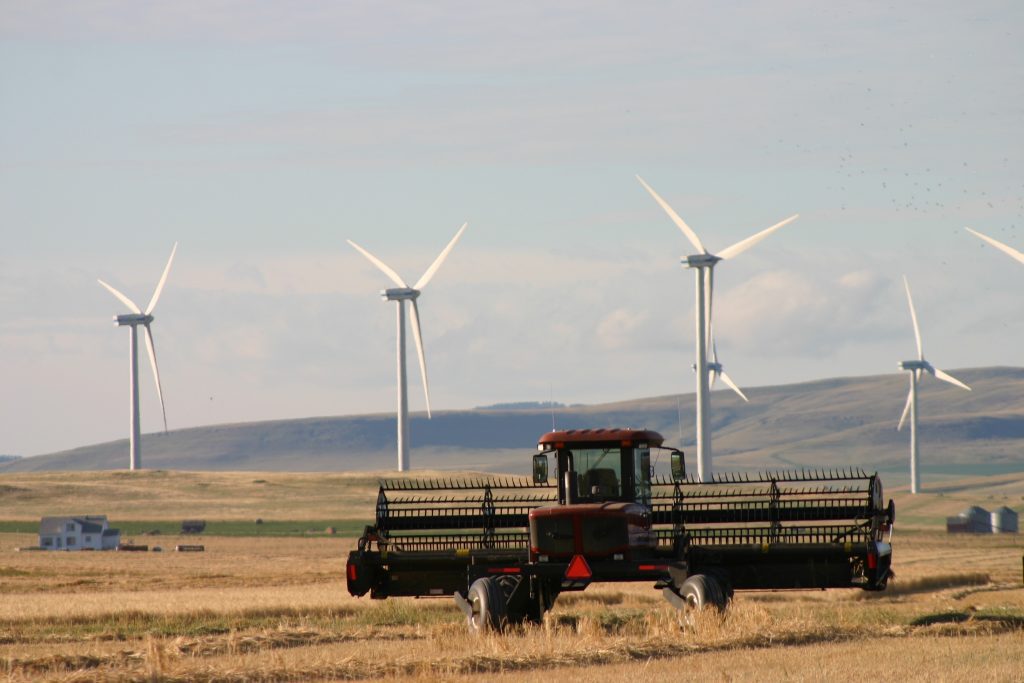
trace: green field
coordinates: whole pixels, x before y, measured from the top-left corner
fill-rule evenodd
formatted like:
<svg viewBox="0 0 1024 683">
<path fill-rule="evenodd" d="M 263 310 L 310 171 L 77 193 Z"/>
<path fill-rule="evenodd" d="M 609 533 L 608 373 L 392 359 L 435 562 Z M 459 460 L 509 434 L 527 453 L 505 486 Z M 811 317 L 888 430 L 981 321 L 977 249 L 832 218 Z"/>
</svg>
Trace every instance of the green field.
<svg viewBox="0 0 1024 683">
<path fill-rule="evenodd" d="M 36 534 L 41 516 L 102 514 L 128 538 L 179 536 L 182 519 L 204 519 L 208 525 L 201 536 L 283 537 L 328 536 L 327 529 L 332 526 L 338 536 L 358 536 L 364 526 L 373 522 L 379 477 L 396 478 L 393 472 L 348 474 L 314 473 L 193 472 L 146 470 L 138 472 L 116 471 L 80 472 L 0 473 L 0 532 Z M 991 510 L 1004 505 L 1024 512 L 1024 473 L 944 480 L 930 484 L 924 493 L 912 497 L 905 487 L 886 486 L 885 495 L 897 501 L 897 530 L 944 530 L 946 517 L 956 515 L 970 505 L 980 505 Z M 415 472 L 415 477 L 438 476 L 437 472 Z"/>
</svg>

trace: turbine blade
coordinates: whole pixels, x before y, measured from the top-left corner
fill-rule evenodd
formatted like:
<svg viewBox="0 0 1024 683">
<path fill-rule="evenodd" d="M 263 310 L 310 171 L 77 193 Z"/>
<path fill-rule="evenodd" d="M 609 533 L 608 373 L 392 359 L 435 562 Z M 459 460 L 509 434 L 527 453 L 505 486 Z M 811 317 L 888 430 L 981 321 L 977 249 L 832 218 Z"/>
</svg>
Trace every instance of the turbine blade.
<svg viewBox="0 0 1024 683">
<path fill-rule="evenodd" d="M 911 295 L 908 281 L 905 275 L 903 277 L 910 310 L 912 318 L 918 354 L 918 360 L 924 360 L 923 348 L 921 335 L 917 318 Z"/>
<path fill-rule="evenodd" d="M 937 368 L 932 367 L 932 374 L 937 378 L 944 381 L 969 391 L 971 391 L 970 387 L 961 381 L 949 374 Z"/>
<path fill-rule="evenodd" d="M 150 360 L 155 382 L 162 413 L 164 426 L 164 432 L 167 433 L 167 425 L 166 412 L 157 362 L 155 348 L 151 331 L 149 324 L 145 324 L 144 336 L 148 353 Z"/>
<path fill-rule="evenodd" d="M 749 403 L 749 400 L 745 394 L 741 390 L 733 380 L 732 380 L 724 370 L 719 373 L 727 386 L 728 386 L 745 401 Z"/>
<path fill-rule="evenodd" d="M 1024 253 L 1021 252 L 1009 246 L 976 231 L 968 227 L 964 227 L 967 231 L 986 242 L 997 249 L 1005 253 L 1020 262 L 1024 264 Z"/>
<path fill-rule="evenodd" d="M 683 221 L 667 202 L 663 199 L 637 174 L 636 178 L 663 209 L 692 244 L 696 248 L 702 253 L 706 254 L 707 252 L 696 233 Z"/>
<path fill-rule="evenodd" d="M 425 396 L 428 419 L 431 418 L 431 409 L 430 405 L 428 380 L 423 343 L 421 334 L 420 319 L 418 313 L 418 309 L 416 299 L 411 300 L 412 325 L 414 338 L 418 356 Z"/>
<path fill-rule="evenodd" d="M 173 248 L 165 268 L 152 297 L 144 313 L 148 315 L 152 313 L 161 294 L 168 277 L 178 244 L 176 241 Z"/>
<path fill-rule="evenodd" d="M 912 390 L 908 393 L 904 408 L 897 426 L 897 430 L 900 432 L 910 412 L 911 409 L 912 395 L 913 397 Z"/>
<path fill-rule="evenodd" d="M 130 299 L 125 295 L 107 283 L 100 279 L 99 278 L 98 282 L 131 310 L 131 312 L 138 314 L 142 313 L 140 308 Z"/>
<path fill-rule="evenodd" d="M 408 288 L 408 286 L 397 273 L 378 258 L 352 241 L 346 240 L 349 244 L 363 255 L 397 285 L 403 288 Z"/>
<path fill-rule="evenodd" d="M 708 375 L 709 373 L 709 390 L 713 389 L 717 381 L 718 376 L 718 372 L 713 368 L 709 368 Z"/>
<path fill-rule="evenodd" d="M 453 248 L 465 230 L 468 226 L 468 222 L 463 224 L 449 243 L 412 288 L 419 290 L 427 285 Z"/>
<path fill-rule="evenodd" d="M 724 260 L 734 257 L 753 246 L 774 232 L 797 219 L 800 214 L 796 214 L 741 241 L 736 243 L 717 253 L 716 256 Z"/>
</svg>

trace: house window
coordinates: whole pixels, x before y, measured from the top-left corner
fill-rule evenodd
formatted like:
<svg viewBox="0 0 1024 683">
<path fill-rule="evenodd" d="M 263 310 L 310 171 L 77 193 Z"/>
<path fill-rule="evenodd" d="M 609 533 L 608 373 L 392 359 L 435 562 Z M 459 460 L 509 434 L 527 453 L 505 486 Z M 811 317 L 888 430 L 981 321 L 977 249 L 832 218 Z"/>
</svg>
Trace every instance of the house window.
<svg viewBox="0 0 1024 683">
<path fill-rule="evenodd" d="M 66 526 L 66 531 L 71 532 L 73 532 L 75 529 L 74 523 L 67 523 Z"/>
<path fill-rule="evenodd" d="M 44 537 L 42 540 L 42 546 L 45 547 L 52 547 L 53 545 L 53 539 L 50 537 Z"/>
<path fill-rule="evenodd" d="M 76 539 L 73 537 L 68 537 L 66 541 L 67 546 L 72 546 L 76 544 Z"/>
<path fill-rule="evenodd" d="M 84 542 L 86 543 L 90 543 L 92 542 L 92 538 L 90 535 L 86 535 L 85 537 L 84 535 Z"/>
</svg>

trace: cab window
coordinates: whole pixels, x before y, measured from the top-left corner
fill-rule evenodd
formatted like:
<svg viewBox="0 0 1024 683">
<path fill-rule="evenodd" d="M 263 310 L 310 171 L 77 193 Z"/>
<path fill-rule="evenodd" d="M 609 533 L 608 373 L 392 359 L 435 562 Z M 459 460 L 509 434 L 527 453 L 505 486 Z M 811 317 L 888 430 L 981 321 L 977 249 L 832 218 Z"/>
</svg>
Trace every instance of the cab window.
<svg viewBox="0 0 1024 683">
<path fill-rule="evenodd" d="M 577 476 L 577 488 L 579 499 L 597 502 L 622 498 L 621 448 L 610 448 L 580 449 L 572 451 L 573 459 L 573 467 Z"/>
<path fill-rule="evenodd" d="M 651 481 L 650 452 L 649 448 L 646 445 L 635 448 L 633 461 L 634 463 L 634 481 L 636 497 L 636 502 L 646 505 L 650 505 L 651 495 Z"/>
</svg>

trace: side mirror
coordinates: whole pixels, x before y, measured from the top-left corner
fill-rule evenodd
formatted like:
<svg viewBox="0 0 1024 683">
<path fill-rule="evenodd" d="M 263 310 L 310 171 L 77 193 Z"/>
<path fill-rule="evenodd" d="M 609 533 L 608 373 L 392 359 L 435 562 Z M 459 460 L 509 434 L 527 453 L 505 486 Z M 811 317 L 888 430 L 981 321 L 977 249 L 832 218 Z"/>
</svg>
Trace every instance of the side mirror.
<svg viewBox="0 0 1024 683">
<path fill-rule="evenodd" d="M 548 481 L 548 458 L 546 454 L 541 453 L 533 455 L 533 482 L 536 484 L 546 484 Z"/>
<path fill-rule="evenodd" d="M 682 451 L 677 450 L 673 450 L 671 454 L 671 469 L 673 481 L 679 482 L 686 479 L 685 463 Z"/>
</svg>

